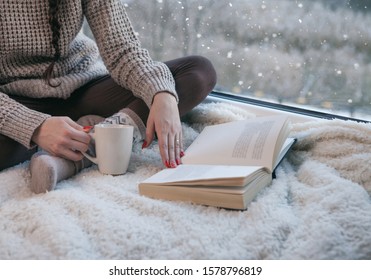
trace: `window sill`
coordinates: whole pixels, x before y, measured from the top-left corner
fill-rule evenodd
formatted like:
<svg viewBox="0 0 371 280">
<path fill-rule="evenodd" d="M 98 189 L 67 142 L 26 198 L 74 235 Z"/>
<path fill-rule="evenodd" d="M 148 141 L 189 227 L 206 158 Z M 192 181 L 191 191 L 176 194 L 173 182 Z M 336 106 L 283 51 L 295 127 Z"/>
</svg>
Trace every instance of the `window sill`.
<svg viewBox="0 0 371 280">
<path fill-rule="evenodd" d="M 288 115 L 293 122 L 303 122 L 316 120 L 321 119 L 335 119 L 350 120 L 360 122 L 369 122 L 365 120 L 358 119 L 327 113 L 311 110 L 285 105 L 270 102 L 251 98 L 243 96 L 238 96 L 231 94 L 223 92 L 217 91 L 212 91 L 205 101 L 206 102 L 227 102 L 246 109 L 258 116 L 261 116 L 273 114 L 284 114 Z"/>
</svg>

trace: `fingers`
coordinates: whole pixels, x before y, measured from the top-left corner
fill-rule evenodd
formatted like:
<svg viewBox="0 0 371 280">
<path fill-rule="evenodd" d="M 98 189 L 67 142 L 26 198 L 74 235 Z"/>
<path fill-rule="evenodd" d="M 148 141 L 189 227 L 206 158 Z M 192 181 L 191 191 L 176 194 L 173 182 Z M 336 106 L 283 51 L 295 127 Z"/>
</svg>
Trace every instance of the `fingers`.
<svg viewBox="0 0 371 280">
<path fill-rule="evenodd" d="M 90 136 L 85 132 L 88 132 L 89 131 L 91 127 L 84 127 L 78 124 L 70 119 L 67 119 L 66 121 L 73 129 L 70 130 L 71 135 L 70 136 L 71 139 L 82 143 L 86 145 L 84 146 L 82 150 L 78 147 L 82 145 L 78 145 L 76 148 L 77 151 L 86 151 L 85 148 L 85 147 L 90 141 Z"/>
<path fill-rule="evenodd" d="M 155 126 L 153 122 L 153 121 L 149 118 L 147 122 L 146 134 L 145 139 L 142 146 L 142 149 L 148 147 L 152 142 L 154 138 L 155 132 Z"/>
<path fill-rule="evenodd" d="M 184 154 L 181 128 L 179 129 L 172 129 L 168 128 L 166 129 L 158 129 L 157 133 L 159 149 L 160 149 L 160 154 L 164 165 L 169 168 L 174 168 L 181 164 L 181 158 Z M 153 122 L 149 119 L 147 122 L 146 137 L 142 145 L 142 149 L 148 147 L 152 142 L 154 138 L 156 132 L 156 128 Z M 177 130 L 180 132 L 172 132 Z"/>
<path fill-rule="evenodd" d="M 69 118 L 65 117 L 51 117 L 50 119 L 46 120 L 40 128 L 38 132 L 35 136 L 36 143 L 42 148 L 46 151 L 53 155 L 76 161 L 77 160 L 81 160 L 84 156 L 80 153 L 87 151 L 91 136 L 84 132 L 83 127 L 79 125 L 73 121 Z"/>
<path fill-rule="evenodd" d="M 63 138 L 61 137 L 53 144 L 55 145 L 51 145 L 46 149 L 45 150 L 51 154 L 55 156 L 62 157 L 71 160 L 75 161 L 80 160 L 83 158 L 82 152 L 86 152 L 88 149 L 88 144 L 82 142 L 67 138 Z"/>
<path fill-rule="evenodd" d="M 175 136 L 174 143 L 174 148 L 175 160 L 177 164 L 177 165 L 181 164 L 181 159 L 183 151 L 183 147 L 182 134 L 180 133 L 176 138 Z M 171 151 L 168 152 L 171 153 Z"/>
<path fill-rule="evenodd" d="M 183 134 L 180 133 L 176 134 L 172 134 L 164 135 L 163 137 L 159 137 L 159 144 L 160 152 L 164 165 L 169 168 L 174 168 L 181 164 L 181 157 L 183 153 L 183 148 L 182 135 Z"/>
<path fill-rule="evenodd" d="M 72 160 L 73 161 L 78 161 L 82 160 L 84 156 L 83 155 L 81 152 L 72 150 L 73 149 L 66 149 L 63 151 L 63 155 L 61 155 L 61 157 Z"/>
</svg>

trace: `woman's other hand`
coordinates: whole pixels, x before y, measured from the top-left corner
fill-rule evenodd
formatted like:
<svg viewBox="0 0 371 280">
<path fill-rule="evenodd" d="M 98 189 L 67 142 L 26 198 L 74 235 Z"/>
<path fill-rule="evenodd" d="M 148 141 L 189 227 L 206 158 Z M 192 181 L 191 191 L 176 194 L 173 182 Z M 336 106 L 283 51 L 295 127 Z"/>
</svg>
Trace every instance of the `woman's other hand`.
<svg viewBox="0 0 371 280">
<path fill-rule="evenodd" d="M 146 137 L 143 147 L 150 145 L 153 140 L 156 132 L 158 140 L 161 157 L 163 162 L 166 167 L 175 167 L 181 163 L 181 154 L 183 153 L 182 136 L 182 130 L 178 108 L 175 97 L 169 93 L 165 92 L 160 92 L 155 95 L 150 111 L 147 122 Z"/>
<path fill-rule="evenodd" d="M 86 152 L 90 141 L 90 136 L 83 131 L 83 127 L 67 117 L 52 117 L 45 120 L 35 131 L 32 137 L 32 141 L 44 150 L 53 155 L 75 161 L 81 160 L 84 156 L 80 152 Z"/>
</svg>

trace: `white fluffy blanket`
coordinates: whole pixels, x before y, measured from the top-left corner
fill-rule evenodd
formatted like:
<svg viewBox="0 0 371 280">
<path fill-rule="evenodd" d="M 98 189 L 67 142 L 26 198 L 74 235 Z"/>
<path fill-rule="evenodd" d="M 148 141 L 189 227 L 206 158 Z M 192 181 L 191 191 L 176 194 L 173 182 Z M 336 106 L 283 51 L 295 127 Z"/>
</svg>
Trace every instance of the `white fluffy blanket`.
<svg viewBox="0 0 371 280">
<path fill-rule="evenodd" d="M 27 162 L 0 173 L 0 259 L 371 259 L 371 202 L 370 198 L 371 182 L 371 125 L 344 121 L 321 120 L 293 125 L 292 134 L 297 137 L 298 141 L 291 153 L 278 168 L 277 177 L 270 186 L 264 189 L 245 211 L 233 211 L 185 203 L 155 200 L 138 195 L 137 183 L 162 169 L 157 145 L 153 144 L 150 148 L 143 150 L 135 145 L 128 174 L 120 176 L 101 175 L 95 167 L 89 168 L 72 178 L 59 183 L 56 190 L 45 194 L 35 195 L 28 188 L 30 177 Z M 188 117 L 183 126 L 186 147 L 190 144 L 204 125 L 252 117 L 248 112 L 228 104 L 211 103 L 199 105 Z"/>
</svg>

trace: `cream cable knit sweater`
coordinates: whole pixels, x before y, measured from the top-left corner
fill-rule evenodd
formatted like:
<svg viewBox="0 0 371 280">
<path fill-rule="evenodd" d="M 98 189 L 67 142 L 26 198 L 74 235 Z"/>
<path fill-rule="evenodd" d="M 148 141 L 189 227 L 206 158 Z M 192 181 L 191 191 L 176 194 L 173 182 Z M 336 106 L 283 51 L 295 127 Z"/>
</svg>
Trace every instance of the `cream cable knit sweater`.
<svg viewBox="0 0 371 280">
<path fill-rule="evenodd" d="M 51 62 L 54 52 L 51 42 L 51 32 L 48 20 L 48 0 L 8 0 L 0 2 L 0 133 L 13 139 L 27 147 L 31 147 L 31 138 L 34 131 L 49 115 L 33 111 L 12 100 L 9 96 L 14 95 L 26 96 L 36 98 L 53 97 L 66 99 L 75 90 L 95 78 L 110 73 L 117 83 L 133 91 L 134 95 L 143 99 L 149 107 L 155 94 L 160 91 L 168 91 L 176 96 L 175 83 L 167 66 L 162 63 L 153 61 L 146 50 L 141 48 L 125 10 L 119 0 L 65 0 L 60 10 L 59 18 L 62 25 L 60 40 L 62 57 L 55 66 L 53 76 L 56 80 L 51 83 L 61 82 L 60 86 L 55 88 L 48 86 L 42 78 L 43 73 Z M 84 15 L 88 21 L 96 40 L 97 44 L 81 33 L 82 24 Z M 99 53 L 104 63 L 99 58 Z"/>
</svg>

